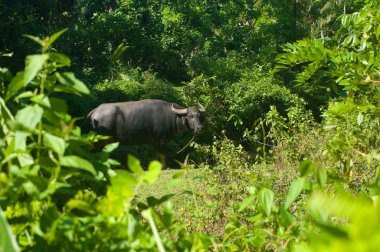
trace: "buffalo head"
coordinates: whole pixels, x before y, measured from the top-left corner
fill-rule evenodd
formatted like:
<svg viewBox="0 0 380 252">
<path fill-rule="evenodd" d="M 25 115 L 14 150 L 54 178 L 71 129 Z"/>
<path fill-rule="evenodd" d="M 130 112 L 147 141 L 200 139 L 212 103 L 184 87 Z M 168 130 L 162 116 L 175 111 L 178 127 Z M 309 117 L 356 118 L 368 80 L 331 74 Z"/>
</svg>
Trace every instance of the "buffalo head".
<svg viewBox="0 0 380 252">
<path fill-rule="evenodd" d="M 190 129 L 194 131 L 194 133 L 199 133 L 203 131 L 203 126 L 201 122 L 202 113 L 206 111 L 206 110 L 200 103 L 198 108 L 196 107 L 192 107 L 179 109 L 175 108 L 172 103 L 171 111 L 182 117 L 186 122 L 186 123 Z"/>
</svg>

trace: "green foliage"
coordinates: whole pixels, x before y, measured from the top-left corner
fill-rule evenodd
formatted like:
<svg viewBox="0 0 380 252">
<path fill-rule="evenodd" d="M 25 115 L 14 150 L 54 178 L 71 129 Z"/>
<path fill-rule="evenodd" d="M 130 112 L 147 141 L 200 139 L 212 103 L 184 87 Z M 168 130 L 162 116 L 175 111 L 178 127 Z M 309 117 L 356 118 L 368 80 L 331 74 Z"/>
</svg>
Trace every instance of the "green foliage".
<svg viewBox="0 0 380 252">
<path fill-rule="evenodd" d="M 309 147 L 307 156 L 300 156 L 298 161 L 305 160 L 300 164 L 298 179 L 294 178 L 287 180 L 292 182 L 285 197 L 281 189 L 274 188 L 281 198 L 272 205 L 271 192 L 259 186 L 248 200 L 253 203 L 254 215 L 261 212 L 265 218 L 255 224 L 255 229 L 269 229 L 266 223 L 271 223 L 272 232 L 278 235 L 275 242 L 270 236 L 265 236 L 262 245 L 267 244 L 266 249 L 271 246 L 277 249 L 291 249 L 297 251 L 358 251 L 370 251 L 377 246 L 379 228 L 377 224 L 371 225 L 366 229 L 362 224 L 370 222 L 377 223 L 378 178 L 375 173 L 378 168 L 378 138 L 375 133 L 378 126 L 378 104 L 376 100 L 378 90 L 375 84 L 377 80 L 377 72 L 378 65 L 377 60 L 367 61 L 370 66 L 364 70 L 361 65 L 366 57 L 375 51 L 371 46 L 376 44 L 375 35 L 376 28 L 372 29 L 377 23 L 378 6 L 372 2 L 368 2 L 361 12 L 342 17 L 342 31 L 348 32 L 339 41 L 339 46 L 318 41 L 305 40 L 286 46 L 287 53 L 278 58 L 280 65 L 278 69 L 300 64 L 303 69 L 296 79 L 301 86 L 323 83 L 329 88 L 337 87 L 348 90 L 347 96 L 331 102 L 324 115 L 323 129 L 314 128 L 310 115 L 303 115 L 301 110 L 289 110 L 288 118 L 284 118 L 273 108 L 264 121 L 270 125 L 268 136 L 275 136 L 277 146 L 273 150 L 275 157 L 280 158 L 278 151 L 289 151 L 298 155 L 302 154 L 300 147 L 306 143 L 315 143 L 316 147 Z M 234 245 L 247 246 L 243 238 L 249 234 L 249 227 L 243 228 L 235 225 L 230 232 L 239 234 L 230 238 Z M 321 165 L 306 159 L 314 156 L 330 168 L 326 169 Z M 360 42 L 352 43 L 353 38 L 357 35 Z M 361 191 L 360 196 L 346 191 Z M 352 36 L 348 41 L 344 42 L 348 36 Z M 370 23 L 371 29 L 365 27 Z M 368 240 L 364 238 L 367 231 Z M 326 49 L 327 46 L 334 49 Z M 260 237 L 258 233 L 254 237 Z"/>
<path fill-rule="evenodd" d="M 287 110 L 295 109 L 302 110 L 305 106 L 305 102 L 296 95 L 291 93 L 290 90 L 282 86 L 267 72 L 265 67 L 255 66 L 251 71 L 243 73 L 239 81 L 227 85 L 218 81 L 218 77 L 207 77 L 203 75 L 196 77 L 182 88 L 182 94 L 186 104 L 195 104 L 199 102 L 205 106 L 210 115 L 218 115 L 211 118 L 211 124 L 207 127 L 212 129 L 212 132 L 219 132 L 224 131 L 227 136 L 236 141 L 247 143 L 245 135 L 246 128 L 251 130 L 262 116 L 271 110 L 271 106 L 275 106 L 280 109 L 281 114 L 285 115 Z M 257 132 L 255 131 L 254 141 L 261 141 L 262 138 L 257 139 Z M 292 123 L 297 123 L 297 119 Z"/>
<path fill-rule="evenodd" d="M 374 71 L 375 66 L 379 64 L 375 54 L 375 49 L 378 45 L 378 37 L 379 35 L 377 31 L 379 14 L 377 10 L 377 5 L 373 3 L 367 5 L 361 12 L 352 14 L 343 15 L 341 19 L 341 28 L 336 38 L 338 44 L 329 43 L 322 40 L 306 40 L 300 41 L 294 44 L 289 44 L 284 47 L 285 54 L 279 55 L 277 59 L 278 64 L 277 69 L 280 70 L 288 67 L 307 63 L 297 75 L 296 80 L 300 85 L 304 85 L 314 76 L 325 76 L 331 80 L 327 83 L 325 82 L 323 86 L 336 90 L 337 88 L 335 83 L 341 86 L 344 90 L 359 91 L 366 90 L 373 83 L 372 80 L 377 78 L 377 71 Z M 316 78 L 316 82 L 312 83 L 320 86 L 324 79 L 322 78 Z"/>
<path fill-rule="evenodd" d="M 303 243 L 294 247 L 294 251 L 369 251 L 376 250 L 379 244 L 379 229 L 378 204 L 374 205 L 367 200 L 350 196 L 343 194 L 336 196 L 320 193 L 315 193 L 309 201 L 308 207 L 317 220 L 317 222 L 321 227 L 321 233 L 316 236 L 316 234 L 310 234 L 310 238 L 311 242 L 309 244 Z M 344 220 L 349 220 L 349 224 L 345 221 L 338 223 L 326 219 L 336 219 L 340 218 Z M 320 216 L 327 217 L 321 219 Z"/>
<path fill-rule="evenodd" d="M 151 99 L 162 99 L 174 102 L 178 102 L 178 90 L 169 83 L 160 79 L 158 79 L 156 75 L 149 72 L 142 72 L 137 69 L 132 69 L 125 72 L 121 71 L 115 80 L 107 80 L 94 86 L 92 89 L 93 94 L 97 99 L 99 103 L 137 100 L 150 98 Z"/>
<path fill-rule="evenodd" d="M 4 213 L 2 209 L 0 207 L 0 251 L 5 251 L 14 252 L 19 251 L 19 248 L 16 241 L 14 236 L 6 219 L 4 215 Z"/>
<path fill-rule="evenodd" d="M 269 74 L 265 73 L 265 70 L 259 67 L 246 75 L 239 81 L 226 88 L 227 97 L 226 98 L 226 102 L 229 109 L 230 118 L 228 119 L 236 124 L 233 119 L 234 117 L 241 120 L 243 128 L 248 128 L 253 125 L 256 121 L 270 110 L 270 106 L 275 106 L 280 109 L 282 114 L 291 107 L 303 103 L 296 95 L 291 94 L 289 90 L 277 84 L 276 82 Z"/>
<path fill-rule="evenodd" d="M 289 11 L 292 1 L 259 1 L 247 0 L 239 2 L 229 1 L 195 1 L 184 3 L 177 1 L 166 3 L 148 0 L 143 2 L 134 0 L 103 0 L 96 3 L 88 0 L 62 2 L 39 0 L 33 4 L 26 1 L 0 3 L 4 14 L 4 21 L 0 26 L 0 30 L 4 37 L 0 50 L 6 52 L 15 52 L 17 65 L 7 60 L 7 65 L 13 70 L 19 70 L 25 56 L 33 51 L 33 45 L 20 38 L 24 34 L 48 35 L 50 31 L 68 27 L 67 37 L 54 44 L 58 49 L 73 56 L 73 68 L 78 76 L 93 84 L 112 75 L 112 70 L 115 59 L 112 55 L 121 43 L 128 45 L 128 50 L 118 59 L 127 65 L 157 72 L 166 79 L 177 83 L 188 80 L 202 74 L 212 75 L 214 69 L 225 78 L 232 79 L 234 75 L 228 76 L 220 67 L 226 67 L 236 72 L 238 69 L 231 64 L 230 53 L 239 52 L 237 58 L 241 60 L 233 62 L 241 68 L 249 69 L 251 59 L 264 64 L 272 61 L 279 45 L 300 38 L 309 33 L 308 29 L 310 25 L 304 20 L 315 19 L 321 15 L 317 12 L 325 5 L 324 1 L 313 4 L 309 1 L 300 1 L 293 9 L 297 12 Z M 334 4 L 335 9 L 340 11 L 344 9 L 341 3 Z M 348 2 L 346 9 L 350 10 L 354 5 Z M 308 11 L 312 9 L 308 6 L 313 6 L 311 16 Z M 299 34 L 292 34 L 295 29 Z M 291 25 L 295 22 L 296 29 Z"/>
<path fill-rule="evenodd" d="M 345 176 L 352 176 L 353 172 L 373 171 L 375 164 L 372 163 L 373 157 L 371 153 L 379 147 L 376 132 L 379 124 L 378 111 L 378 100 L 379 90 L 377 84 L 379 76 L 378 70 L 379 62 L 375 56 L 378 45 L 378 35 L 379 12 L 377 3 L 370 2 L 359 12 L 341 16 L 341 27 L 336 37 L 337 43 L 325 43 L 321 41 L 304 40 L 294 45 L 287 46 L 288 53 L 279 56 L 280 69 L 285 66 L 293 66 L 302 63 L 306 63 L 302 71 L 298 73 L 296 79 L 301 86 L 312 85 L 324 86 L 329 89 L 341 91 L 342 98 L 330 103 L 328 109 L 324 114 L 325 128 L 330 131 L 331 137 L 326 149 L 341 171 Z M 313 80 L 304 76 L 313 76 Z M 311 67 L 313 71 L 309 74 Z"/>
<path fill-rule="evenodd" d="M 108 145 L 100 153 L 92 153 L 93 143 L 98 137 L 91 134 L 82 136 L 79 127 L 74 125 L 76 119 L 67 114 L 67 106 L 65 101 L 55 96 L 56 92 L 66 92 L 70 94 L 89 94 L 87 87 L 71 74 L 61 70 L 65 65 L 50 53 L 47 44 L 42 47 L 42 53 L 27 58 L 25 70 L 17 74 L 14 79 L 2 78 L 2 86 L 9 84 L 6 93 L 7 101 L 0 97 L 0 120 L 1 124 L 0 133 L 1 152 L 0 157 L 0 200 L 1 208 L 5 209 L 5 218 L 1 210 L 0 249 L 6 251 L 18 251 L 18 245 L 21 250 L 40 251 L 60 250 L 65 251 L 156 250 L 175 250 L 208 249 L 211 245 L 211 238 L 198 234 L 190 235 L 181 227 L 175 227 L 172 220 L 173 211 L 170 205 L 166 206 L 161 214 L 150 208 L 138 209 L 134 196 L 144 182 L 150 184 L 155 182 L 162 168 L 161 164 L 156 161 L 151 162 L 146 171 L 142 169 L 139 162 L 131 156 L 128 163 L 130 171 L 124 170 L 116 170 L 121 164 L 109 158 L 110 152 L 116 148 L 117 144 Z M 140 221 L 144 216 L 149 222 Z M 61 32 L 51 36 L 55 39 Z M 12 241 L 14 233 L 17 243 Z M 7 219 L 10 224 L 12 233 L 7 224 Z M 62 54 L 60 58 L 68 58 Z"/>
<path fill-rule="evenodd" d="M 54 54 L 47 52 L 52 42 L 64 32 L 64 30 L 55 34 L 49 39 L 43 40 L 34 37 L 42 46 L 42 54 L 31 55 L 26 58 L 24 71 L 18 73 L 9 84 L 6 94 L 7 103 L 1 98 L 1 119 L 2 123 L 1 136 L 2 149 L 1 154 L 1 174 L 4 178 L 1 191 L 2 207 L 6 209 L 5 213 L 11 224 L 15 226 L 14 231 L 22 248 L 37 248 L 43 244 L 49 247 L 55 246 L 64 241 L 54 236 L 61 225 L 59 221 L 66 218 L 71 213 L 62 211 L 62 208 L 70 198 L 87 187 L 95 191 L 106 185 L 108 176 L 107 171 L 106 156 L 95 162 L 89 151 L 92 145 L 89 139 L 80 136 L 80 129 L 74 126 L 75 119 L 71 118 L 67 113 L 67 107 L 64 101 L 52 95 L 56 92 L 67 92 L 75 94 L 89 94 L 87 87 L 70 73 L 57 71 L 69 64 L 66 56 Z M 56 200 L 56 204 L 51 203 Z"/>
<path fill-rule="evenodd" d="M 62 3 L 41 0 L 34 3 L 18 2 L 0 3 L 6 14 L 0 28 L 4 37 L 1 43 L 0 97 L 0 205 L 5 214 L 0 210 L 0 250 L 52 251 L 267 251 L 371 251 L 379 248 L 379 136 L 379 65 L 380 7 L 378 2 L 368 0 L 360 11 L 363 1 L 172 1 L 168 2 L 124 0 L 120 1 L 70 1 Z M 177 194 L 166 193 L 141 199 L 137 196 L 145 185 L 157 190 L 162 166 L 157 162 L 142 162 L 130 155 L 127 166 L 110 158 L 118 144 L 107 145 L 100 153 L 92 153 L 93 144 L 99 137 L 92 134 L 83 135 L 69 111 L 83 116 L 94 103 L 144 99 L 157 98 L 189 105 L 200 103 L 205 106 L 212 119 L 207 132 L 191 145 L 184 168 L 199 167 L 191 181 L 198 184 Z M 30 35 L 14 37 L 18 33 L 43 34 L 63 26 L 70 27 L 44 39 Z M 272 75 L 271 66 L 279 45 L 284 44 L 282 53 L 276 58 L 277 79 Z M 168 202 L 184 195 L 190 208 Z M 178 189 L 180 172 L 168 184 Z M 313 117 L 321 113 L 324 117 L 319 125 Z M 57 48 L 74 55 L 72 59 L 58 52 Z M 30 53 L 37 44 L 43 49 L 37 54 Z M 89 102 L 90 88 L 98 100 Z M 87 84 L 82 83 L 71 71 L 85 78 Z M 294 76 L 295 86 L 291 87 L 290 76 Z M 64 32 L 65 38 L 57 40 Z"/>
<path fill-rule="evenodd" d="M 250 69 L 255 66 L 252 64 L 253 60 L 252 58 L 247 58 L 247 56 L 242 56 L 241 54 L 234 51 L 228 51 L 224 57 L 220 57 L 219 55 L 210 57 L 207 53 L 200 53 L 192 57 L 190 63 L 190 74 L 196 78 L 198 78 L 194 76 L 204 75 L 216 79 L 216 81 L 224 83 L 224 85 L 227 83 L 232 83 L 238 81 L 248 69 Z"/>
</svg>

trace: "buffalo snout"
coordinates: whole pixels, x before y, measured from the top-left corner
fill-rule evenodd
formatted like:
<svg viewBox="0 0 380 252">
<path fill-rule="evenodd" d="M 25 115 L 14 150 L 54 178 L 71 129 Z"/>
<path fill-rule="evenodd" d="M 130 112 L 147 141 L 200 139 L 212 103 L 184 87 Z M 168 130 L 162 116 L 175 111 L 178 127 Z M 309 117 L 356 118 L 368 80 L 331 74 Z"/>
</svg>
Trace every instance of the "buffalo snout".
<svg viewBox="0 0 380 252">
<path fill-rule="evenodd" d="M 197 133 L 201 133 L 202 132 L 204 128 L 203 125 L 197 125 L 195 128 L 194 132 Z"/>
</svg>

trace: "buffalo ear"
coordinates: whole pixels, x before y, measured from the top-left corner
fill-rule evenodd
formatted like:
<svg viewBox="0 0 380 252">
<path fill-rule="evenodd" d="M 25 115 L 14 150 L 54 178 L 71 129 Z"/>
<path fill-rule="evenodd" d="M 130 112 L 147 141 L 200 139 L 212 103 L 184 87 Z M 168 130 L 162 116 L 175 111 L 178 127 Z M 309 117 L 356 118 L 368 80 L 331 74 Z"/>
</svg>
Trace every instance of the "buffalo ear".
<svg viewBox="0 0 380 252">
<path fill-rule="evenodd" d="M 183 115 L 188 113 L 188 109 L 186 108 L 182 109 L 178 109 L 174 108 L 174 107 L 173 103 L 171 107 L 172 112 L 174 112 L 174 113 L 179 115 Z"/>
</svg>

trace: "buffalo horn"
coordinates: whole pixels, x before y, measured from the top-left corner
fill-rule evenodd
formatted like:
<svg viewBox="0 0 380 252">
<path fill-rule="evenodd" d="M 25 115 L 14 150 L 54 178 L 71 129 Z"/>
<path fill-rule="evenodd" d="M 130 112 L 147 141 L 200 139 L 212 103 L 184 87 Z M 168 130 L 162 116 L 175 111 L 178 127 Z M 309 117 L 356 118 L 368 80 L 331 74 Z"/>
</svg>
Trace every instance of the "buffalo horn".
<svg viewBox="0 0 380 252">
<path fill-rule="evenodd" d="M 175 114 L 181 115 L 189 113 L 188 112 L 187 108 L 182 109 L 178 109 L 174 108 L 174 107 L 173 103 L 171 109 Z"/>
<path fill-rule="evenodd" d="M 204 106 L 202 106 L 199 102 L 198 104 L 200 113 L 201 112 L 205 112 L 206 110 Z"/>
</svg>

